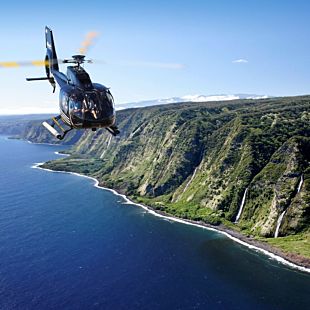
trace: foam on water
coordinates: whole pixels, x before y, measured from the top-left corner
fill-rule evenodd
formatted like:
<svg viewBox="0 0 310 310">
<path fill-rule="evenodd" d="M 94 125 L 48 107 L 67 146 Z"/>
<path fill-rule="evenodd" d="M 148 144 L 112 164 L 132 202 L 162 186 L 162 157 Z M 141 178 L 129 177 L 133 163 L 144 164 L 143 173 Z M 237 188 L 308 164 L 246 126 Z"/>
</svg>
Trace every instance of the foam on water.
<svg viewBox="0 0 310 310">
<path fill-rule="evenodd" d="M 32 166 L 32 168 L 40 169 L 48 171 L 55 173 L 65 173 L 70 174 L 89 179 L 94 181 L 94 186 L 99 189 L 109 191 L 113 193 L 118 196 L 122 197 L 125 201 L 125 203 L 137 206 L 142 208 L 149 213 L 153 215 L 167 220 L 197 227 L 222 234 L 234 241 L 244 246 L 253 250 L 264 254 L 276 261 L 292 268 L 297 269 L 304 272 L 310 273 L 310 268 L 303 267 L 293 263 L 287 260 L 286 259 L 266 250 L 258 247 L 254 245 L 250 244 L 231 235 L 227 232 L 222 231 L 212 227 L 208 227 L 198 224 L 190 222 L 186 220 L 171 216 L 164 215 L 157 212 L 142 204 L 136 203 L 130 200 L 126 195 L 118 193 L 116 190 L 103 187 L 99 186 L 99 182 L 96 178 L 84 175 L 74 172 L 61 171 L 57 171 L 45 168 L 40 167 L 41 163 L 37 163 Z"/>
</svg>

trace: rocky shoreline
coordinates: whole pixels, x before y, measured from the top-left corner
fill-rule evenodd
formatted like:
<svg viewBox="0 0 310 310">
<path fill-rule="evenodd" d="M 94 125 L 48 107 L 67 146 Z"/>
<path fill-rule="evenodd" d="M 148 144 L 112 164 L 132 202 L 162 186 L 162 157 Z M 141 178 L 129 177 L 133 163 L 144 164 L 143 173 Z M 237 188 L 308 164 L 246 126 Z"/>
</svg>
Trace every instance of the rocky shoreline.
<svg viewBox="0 0 310 310">
<path fill-rule="evenodd" d="M 244 235 L 241 233 L 226 227 L 222 224 L 217 226 L 205 223 L 205 222 L 191 220 L 179 218 L 162 211 L 156 210 L 149 206 L 131 200 L 124 194 L 114 189 L 107 188 L 102 184 L 94 177 L 74 172 L 58 170 L 44 167 L 44 163 L 38 163 L 32 167 L 52 172 L 67 173 L 91 179 L 95 182 L 94 186 L 101 189 L 110 191 L 124 198 L 127 203 L 139 206 L 156 216 L 159 216 L 173 221 L 195 226 L 219 232 L 225 234 L 229 238 L 256 251 L 261 252 L 278 261 L 284 264 L 301 271 L 310 273 L 310 259 L 293 253 L 286 253 L 280 249 L 266 243 Z M 60 152 L 59 155 L 63 155 Z"/>
<path fill-rule="evenodd" d="M 278 248 L 272 246 L 267 243 L 258 240 L 252 237 L 248 237 L 237 231 L 230 229 L 226 227 L 222 224 L 217 226 L 209 224 L 199 221 L 194 221 L 186 219 L 179 218 L 161 211 L 156 210 L 149 206 L 143 205 L 147 209 L 164 217 L 169 218 L 173 220 L 181 220 L 182 222 L 186 222 L 193 225 L 203 227 L 217 231 L 222 232 L 234 238 L 232 239 L 237 239 L 242 242 L 265 251 L 266 252 L 271 253 L 282 258 L 287 261 L 298 266 L 307 269 L 303 271 L 310 272 L 310 259 L 294 253 L 287 253 Z M 140 203 L 132 202 L 137 205 L 141 205 Z"/>
</svg>

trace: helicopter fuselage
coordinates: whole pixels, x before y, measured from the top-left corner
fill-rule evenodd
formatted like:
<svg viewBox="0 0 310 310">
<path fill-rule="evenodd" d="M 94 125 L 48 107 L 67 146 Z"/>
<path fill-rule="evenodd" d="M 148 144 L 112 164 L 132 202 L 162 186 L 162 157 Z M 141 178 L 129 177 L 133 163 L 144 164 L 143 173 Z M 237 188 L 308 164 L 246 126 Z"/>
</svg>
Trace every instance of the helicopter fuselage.
<svg viewBox="0 0 310 310">
<path fill-rule="evenodd" d="M 76 128 L 102 128 L 114 125 L 115 121 L 115 113 L 113 97 L 108 88 L 98 83 L 92 83 L 88 73 L 80 66 L 69 66 L 67 69 L 67 75 L 66 75 L 59 71 L 52 72 L 53 76 L 60 87 L 59 99 L 60 115 L 62 120 L 69 126 Z"/>
<path fill-rule="evenodd" d="M 83 129 L 90 128 L 95 131 L 98 128 L 105 128 L 114 136 L 118 135 L 120 132 L 115 124 L 115 116 L 114 99 L 108 88 L 100 84 L 92 82 L 88 74 L 81 65 L 86 62 L 91 62 L 85 59 L 85 55 L 73 55 L 71 59 L 62 60 L 60 63 L 73 64 L 67 67 L 67 75 L 59 71 L 59 66 L 52 31 L 47 27 L 45 28 L 46 48 L 46 55 L 44 63 L 46 73 L 46 77 L 34 78 L 27 78 L 28 81 L 48 80 L 52 86 L 54 93 L 56 86 L 56 82 L 60 86 L 59 101 L 60 114 L 56 117 L 52 117 L 52 123 L 45 121 L 42 124 L 48 131 L 58 139 L 63 139 L 67 133 L 73 129 Z M 64 128 L 59 120 L 63 120 L 61 121 L 70 128 Z"/>
</svg>

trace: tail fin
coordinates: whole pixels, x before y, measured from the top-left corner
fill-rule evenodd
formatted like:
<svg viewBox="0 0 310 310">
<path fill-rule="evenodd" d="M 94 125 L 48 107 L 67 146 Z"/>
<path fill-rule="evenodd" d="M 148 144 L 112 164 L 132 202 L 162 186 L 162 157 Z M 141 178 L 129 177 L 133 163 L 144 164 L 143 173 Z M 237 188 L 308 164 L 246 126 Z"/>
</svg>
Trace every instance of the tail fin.
<svg viewBox="0 0 310 310">
<path fill-rule="evenodd" d="M 54 41 L 52 31 L 46 25 L 45 32 L 47 53 L 46 55 L 46 59 L 49 63 L 49 68 L 52 74 L 53 69 L 55 71 L 59 71 L 59 67 L 57 57 Z"/>
</svg>

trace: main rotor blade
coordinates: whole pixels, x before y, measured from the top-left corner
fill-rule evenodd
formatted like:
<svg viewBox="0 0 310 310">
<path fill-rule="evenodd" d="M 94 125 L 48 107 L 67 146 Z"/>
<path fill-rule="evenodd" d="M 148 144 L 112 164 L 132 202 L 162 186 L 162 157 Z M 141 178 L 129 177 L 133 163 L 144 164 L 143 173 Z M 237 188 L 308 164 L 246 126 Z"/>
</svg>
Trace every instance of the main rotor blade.
<svg viewBox="0 0 310 310">
<path fill-rule="evenodd" d="M 14 61 L 0 62 L 0 68 L 17 68 L 25 66 L 44 66 L 49 65 L 49 61 L 41 60 L 36 60 L 32 61 Z M 99 36 L 98 32 L 93 31 L 88 33 L 87 34 L 85 38 L 80 47 L 79 52 L 80 54 L 85 55 L 89 48 L 93 43 L 94 39 Z M 59 59 L 58 59 L 54 61 L 60 64 L 72 63 L 71 62 L 71 61 Z M 86 63 L 91 63 L 94 61 L 90 60 L 85 60 Z"/>
<path fill-rule="evenodd" d="M 6 62 L 0 62 L 0 68 L 17 68 L 23 66 L 46 66 L 44 65 L 48 63 L 47 62 L 43 60 L 37 60 L 33 61 L 28 61 L 16 62 L 12 61 Z"/>
<path fill-rule="evenodd" d="M 90 46 L 93 45 L 93 42 L 95 38 L 99 36 L 99 33 L 94 31 L 87 33 L 87 34 L 84 40 L 81 45 L 80 49 L 79 50 L 79 54 L 85 55 L 87 52 Z"/>
<path fill-rule="evenodd" d="M 12 61 L 4 62 L 0 62 L 0 68 L 17 68 L 27 66 L 35 66 L 39 67 L 40 66 L 44 66 L 49 65 L 49 61 L 41 60 L 36 60 L 32 61 L 24 61 L 18 62 Z M 65 60 L 59 59 L 54 61 L 57 62 L 60 64 L 65 64 L 66 62 Z"/>
</svg>

